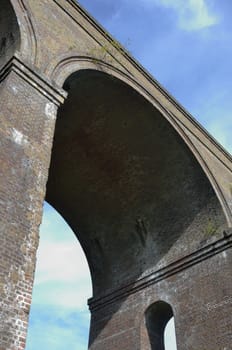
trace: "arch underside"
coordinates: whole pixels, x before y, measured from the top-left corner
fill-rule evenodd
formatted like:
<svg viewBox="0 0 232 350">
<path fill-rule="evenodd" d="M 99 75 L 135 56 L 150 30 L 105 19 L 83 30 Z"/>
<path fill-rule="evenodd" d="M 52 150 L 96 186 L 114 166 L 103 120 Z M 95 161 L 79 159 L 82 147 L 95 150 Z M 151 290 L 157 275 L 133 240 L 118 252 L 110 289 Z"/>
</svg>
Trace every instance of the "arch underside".
<svg viewBox="0 0 232 350">
<path fill-rule="evenodd" d="M 163 301 L 157 301 L 148 308 L 145 313 L 145 329 L 143 329 L 145 337 L 143 337 L 143 343 L 145 343 L 146 350 L 165 350 L 164 334 L 165 328 L 170 319 L 173 317 L 173 311 L 170 305 Z M 174 343 L 173 346 L 174 348 Z"/>
<path fill-rule="evenodd" d="M 20 47 L 20 32 L 17 20 L 16 15 L 10 1 L 8 0 L 1 0 L 0 23 L 0 67 L 4 66 L 8 61 Z"/>
<path fill-rule="evenodd" d="M 109 75 L 93 70 L 82 70 L 71 75 L 66 81 L 64 87 L 68 92 L 68 97 L 65 103 L 59 110 L 57 119 L 47 191 L 47 201 L 59 211 L 73 229 L 81 243 L 87 257 L 92 275 L 94 296 L 102 295 L 128 282 L 132 282 L 149 271 L 175 260 L 192 251 L 213 234 L 220 234 L 226 223 L 220 204 L 204 172 L 187 146 L 178 134 L 158 111 L 138 93 L 124 83 Z"/>
</svg>

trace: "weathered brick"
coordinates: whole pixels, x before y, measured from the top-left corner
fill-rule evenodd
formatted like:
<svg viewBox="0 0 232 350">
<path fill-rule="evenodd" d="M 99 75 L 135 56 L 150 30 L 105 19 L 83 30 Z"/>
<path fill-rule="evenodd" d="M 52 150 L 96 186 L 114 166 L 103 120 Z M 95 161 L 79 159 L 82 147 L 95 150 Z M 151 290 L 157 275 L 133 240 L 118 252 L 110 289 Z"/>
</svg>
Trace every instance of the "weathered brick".
<svg viewBox="0 0 232 350">
<path fill-rule="evenodd" d="M 0 19 L 1 50 L 0 67 L 0 252 L 0 350 L 24 350 L 35 268 L 43 201 L 45 197 L 63 216 L 74 230 L 86 253 L 92 275 L 93 297 L 89 302 L 92 315 L 89 348 L 93 350 L 148 350 L 152 348 L 145 320 L 146 310 L 160 299 L 171 306 L 175 319 L 178 350 L 230 350 L 232 341 L 232 281 L 231 277 L 232 215 L 232 159 L 143 69 L 102 29 L 73 0 L 36 0 L 14 1 L 2 0 Z"/>
</svg>

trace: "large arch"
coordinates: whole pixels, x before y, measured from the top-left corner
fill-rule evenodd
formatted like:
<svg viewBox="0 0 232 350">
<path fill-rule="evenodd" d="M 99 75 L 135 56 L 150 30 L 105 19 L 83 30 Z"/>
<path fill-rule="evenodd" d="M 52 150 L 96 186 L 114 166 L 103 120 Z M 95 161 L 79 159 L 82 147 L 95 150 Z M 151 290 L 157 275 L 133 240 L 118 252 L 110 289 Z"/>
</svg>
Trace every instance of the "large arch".
<svg viewBox="0 0 232 350">
<path fill-rule="evenodd" d="M 72 56 L 63 55 L 62 57 L 59 57 L 56 64 L 52 63 L 47 72 L 51 78 L 59 88 L 62 88 L 68 77 L 76 72 L 84 70 L 94 70 L 107 73 L 107 74 L 116 78 L 128 85 L 142 96 L 157 109 L 179 134 L 199 163 L 210 182 L 220 202 L 230 228 L 232 224 L 232 219 L 231 210 L 228 204 L 228 201 L 219 184 L 217 179 L 213 173 L 205 159 L 199 151 L 197 146 L 194 143 L 189 136 L 188 132 L 183 125 L 179 124 L 173 114 L 153 95 L 149 92 L 141 82 L 137 80 L 127 71 L 126 67 L 118 67 L 113 64 L 113 62 L 108 62 L 89 56 L 72 55 Z M 199 129 L 199 126 L 196 122 L 196 125 Z"/>
<path fill-rule="evenodd" d="M 63 216 L 77 235 L 86 253 L 92 275 L 94 297 L 99 297 L 129 282 L 134 282 L 141 276 L 161 264 L 170 262 L 190 252 L 210 235 L 221 231 L 226 225 L 226 220 L 217 197 L 209 181 L 195 157 L 180 136 L 159 111 L 142 96 L 128 85 L 111 75 L 95 70 L 88 69 L 75 72 L 64 82 L 64 87 L 68 92 L 68 97 L 64 105 L 58 112 L 46 198 Z"/>
</svg>

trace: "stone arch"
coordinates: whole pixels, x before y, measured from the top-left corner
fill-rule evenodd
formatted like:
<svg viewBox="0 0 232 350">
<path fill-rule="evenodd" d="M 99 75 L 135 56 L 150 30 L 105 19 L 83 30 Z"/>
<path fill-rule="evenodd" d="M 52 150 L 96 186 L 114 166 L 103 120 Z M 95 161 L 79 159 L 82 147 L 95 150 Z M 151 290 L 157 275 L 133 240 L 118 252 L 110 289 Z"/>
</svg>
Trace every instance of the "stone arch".
<svg viewBox="0 0 232 350">
<path fill-rule="evenodd" d="M 217 180 L 213 174 L 205 159 L 202 157 L 197 148 L 192 142 L 190 138 L 185 131 L 173 116 L 171 112 L 166 108 L 137 80 L 128 72 L 117 67 L 112 63 L 108 63 L 89 56 L 63 56 L 57 64 L 49 69 L 47 73 L 56 84 L 61 88 L 68 77 L 75 72 L 86 69 L 90 69 L 106 73 L 115 77 L 127 84 L 140 94 L 156 108 L 161 112 L 164 118 L 168 120 L 168 121 L 184 141 L 191 151 L 204 171 L 212 186 L 222 207 L 224 213 L 229 227 L 232 227 L 232 213 L 224 194 Z"/>
<path fill-rule="evenodd" d="M 58 210 L 78 236 L 88 259 L 93 281 L 93 297 L 99 297 L 124 284 L 133 282 L 158 265 L 179 258 L 193 250 L 207 237 L 207 225 L 215 232 L 222 233 L 222 227 L 226 227 L 226 221 L 216 194 L 202 168 L 180 135 L 154 103 L 149 103 L 142 93 L 117 77 L 97 69 L 80 69 L 72 73 L 68 76 L 63 85 L 69 94 L 64 106 L 59 109 L 56 127 L 47 191 L 47 201 Z M 64 77 L 55 74 L 57 84 L 62 84 Z"/>
<path fill-rule="evenodd" d="M 146 309 L 144 317 L 143 332 L 143 336 L 142 341 L 144 350 L 165 350 L 164 334 L 166 326 L 171 319 L 174 315 L 171 305 L 164 301 L 159 300 L 151 305 Z"/>
<path fill-rule="evenodd" d="M 31 17 L 30 11 L 28 7 L 24 4 L 24 0 L 21 0 L 17 2 L 13 2 L 9 0 L 3 0 L 1 5 L 0 24 L 1 41 L 0 44 L 0 66 L 3 66 L 16 54 L 27 62 L 33 64 L 35 63 L 36 57 L 37 48 L 35 32 Z"/>
<path fill-rule="evenodd" d="M 129 84 L 135 82 L 129 71 L 120 69 L 114 65 L 114 61 L 110 63 L 92 56 L 76 55 L 68 56 L 64 54 L 64 57 L 60 57 L 58 63 L 54 64 L 54 61 L 50 67 L 48 67 L 47 74 L 56 85 L 61 88 L 68 77 L 72 74 L 80 70 L 86 69 L 90 69 L 107 73 L 116 77 L 121 80 L 125 81 Z"/>
<path fill-rule="evenodd" d="M 15 9 L 18 14 L 20 20 L 21 34 L 21 42 L 22 40 L 20 51 L 20 56 L 27 62 L 31 64 L 36 66 L 37 60 L 37 43 L 35 23 L 33 20 L 32 12 L 30 10 L 29 3 L 25 4 L 25 0 L 19 0 L 18 4 L 17 5 L 17 10 L 15 5 Z"/>
</svg>

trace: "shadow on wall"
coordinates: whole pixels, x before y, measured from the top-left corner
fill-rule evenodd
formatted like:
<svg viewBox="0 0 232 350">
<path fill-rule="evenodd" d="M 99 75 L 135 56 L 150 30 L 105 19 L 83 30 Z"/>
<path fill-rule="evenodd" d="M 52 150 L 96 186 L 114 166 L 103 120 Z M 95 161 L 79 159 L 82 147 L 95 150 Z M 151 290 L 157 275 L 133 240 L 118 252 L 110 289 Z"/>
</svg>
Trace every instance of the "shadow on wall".
<svg viewBox="0 0 232 350">
<path fill-rule="evenodd" d="M 0 39 L 0 68 L 6 64 L 10 58 L 14 55 L 15 51 L 19 49 L 20 45 L 20 32 L 16 16 L 13 9 L 10 0 L 1 0 L 0 23 L 0 34 L 1 32 Z"/>
</svg>

